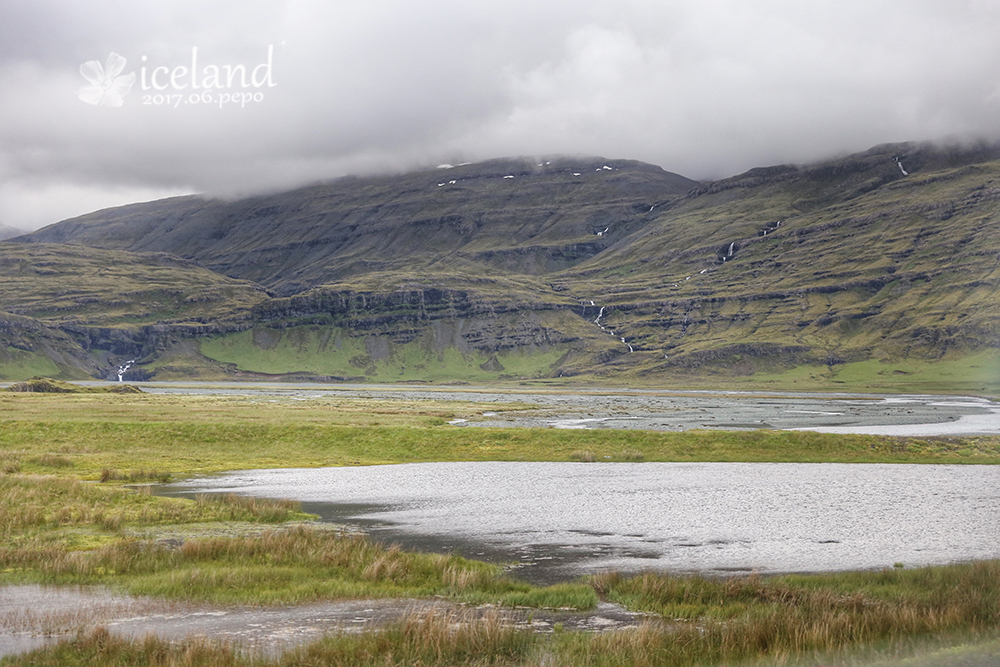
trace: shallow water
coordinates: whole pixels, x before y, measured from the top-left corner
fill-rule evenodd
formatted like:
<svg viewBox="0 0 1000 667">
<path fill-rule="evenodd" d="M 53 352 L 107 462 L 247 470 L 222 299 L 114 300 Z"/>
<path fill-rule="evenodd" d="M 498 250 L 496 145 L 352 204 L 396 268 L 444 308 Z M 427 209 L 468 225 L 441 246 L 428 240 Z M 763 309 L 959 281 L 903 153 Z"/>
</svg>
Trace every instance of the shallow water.
<svg viewBox="0 0 1000 667">
<path fill-rule="evenodd" d="M 363 467 L 245 471 L 169 485 L 164 492 L 226 492 L 303 501 L 304 508 L 329 520 L 360 525 L 377 538 L 432 551 L 457 551 L 473 558 L 515 563 L 517 575 L 542 584 L 600 570 L 694 572 L 778 572 L 847 570 L 947 563 L 962 560 L 1000 557 L 1000 466 L 746 463 L 476 463 L 432 463 Z"/>
<path fill-rule="evenodd" d="M 98 587 L 90 587 L 19 585 L 0 587 L 0 657 L 29 651 L 73 636 L 99 626 L 119 635 L 137 639 L 153 633 L 166 640 L 200 638 L 231 643 L 244 651 L 275 656 L 290 648 L 317 640 L 329 632 L 359 632 L 413 615 L 433 613 L 454 615 L 456 619 L 470 619 L 494 612 L 507 624 L 540 632 L 552 632 L 557 623 L 567 629 L 595 632 L 636 626 L 645 619 L 644 615 L 629 612 L 617 605 L 602 602 L 596 609 L 580 612 L 462 607 L 441 599 L 393 599 L 330 601 L 269 607 L 213 605 L 134 597 Z"/>
<path fill-rule="evenodd" d="M 473 401 L 489 405 L 515 401 L 534 406 L 530 411 L 496 413 L 487 409 L 479 417 L 452 422 L 459 427 L 543 427 L 589 429 L 636 429 L 674 431 L 693 429 L 749 430 L 753 429 L 808 430 L 912 436 L 940 436 L 1000 433 L 1000 404 L 981 398 L 926 395 L 897 395 L 830 393 L 647 390 L 622 388 L 566 389 L 539 390 L 520 388 L 507 390 L 479 387 L 364 385 L 301 383 L 228 383 L 162 382 L 137 384 L 150 393 L 253 396 L 265 401 L 328 401 L 342 399 Z M 105 382 L 83 382 L 87 385 L 114 384 Z"/>
</svg>

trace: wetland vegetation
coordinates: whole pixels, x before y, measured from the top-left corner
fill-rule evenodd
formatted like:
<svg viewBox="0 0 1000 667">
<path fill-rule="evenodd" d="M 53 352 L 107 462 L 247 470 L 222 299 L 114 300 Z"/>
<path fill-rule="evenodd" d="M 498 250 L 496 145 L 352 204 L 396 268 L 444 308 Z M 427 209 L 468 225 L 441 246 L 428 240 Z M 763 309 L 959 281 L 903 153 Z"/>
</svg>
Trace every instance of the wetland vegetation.
<svg viewBox="0 0 1000 667">
<path fill-rule="evenodd" d="M 0 582 L 103 584 L 137 594 L 231 604 L 290 604 L 312 600 L 441 596 L 469 605 L 589 608 L 602 598 L 651 615 L 648 623 L 636 629 L 597 634 L 558 631 L 547 636 L 510 626 L 490 616 L 417 616 L 357 635 L 335 635 L 277 656 L 250 655 L 233 646 L 201 641 L 130 640 L 96 628 L 51 648 L 5 659 L 9 665 L 309 665 L 314 664 L 687 665 L 788 658 L 922 636 L 979 633 L 995 636 L 1000 623 L 1000 563 L 986 562 L 927 568 L 807 576 L 712 578 L 649 574 L 633 577 L 608 574 L 541 589 L 507 577 L 501 568 L 451 555 L 416 553 L 377 544 L 354 532 L 313 525 L 294 503 L 229 497 L 192 500 L 160 498 L 143 491 L 149 483 L 171 476 L 246 468 L 466 460 L 541 460 L 780 461 L 999 463 L 1000 437 L 929 439 L 826 435 L 808 432 L 644 432 L 453 428 L 446 421 L 492 411 L 529 410 L 514 399 L 507 405 L 432 400 L 384 401 L 327 397 L 306 402 L 272 398 L 130 394 L 10 394 L 0 395 Z"/>
</svg>

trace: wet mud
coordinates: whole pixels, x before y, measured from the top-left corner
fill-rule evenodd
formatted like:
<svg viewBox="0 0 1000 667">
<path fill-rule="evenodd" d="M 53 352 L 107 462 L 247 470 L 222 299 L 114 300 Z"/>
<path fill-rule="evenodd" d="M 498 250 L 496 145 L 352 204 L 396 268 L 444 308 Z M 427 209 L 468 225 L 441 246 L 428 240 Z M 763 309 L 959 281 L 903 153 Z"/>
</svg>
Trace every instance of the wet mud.
<svg viewBox="0 0 1000 667">
<path fill-rule="evenodd" d="M 331 632 L 357 632 L 378 627 L 414 614 L 442 613 L 470 620 L 494 613 L 511 625 L 540 632 L 552 632 L 558 624 L 567 630 L 596 632 L 633 627 L 650 619 L 610 603 L 602 603 L 594 610 L 583 612 L 494 607 L 490 606 L 466 607 L 440 599 L 395 599 L 342 601 L 271 607 L 209 605 L 128 596 L 99 587 L 45 587 L 34 585 L 0 586 L 0 657 L 27 651 L 72 637 L 79 632 L 102 626 L 121 636 L 139 638 L 152 634 L 168 640 L 204 638 L 231 643 L 248 652 L 276 655 L 287 649 L 314 641 Z"/>
</svg>

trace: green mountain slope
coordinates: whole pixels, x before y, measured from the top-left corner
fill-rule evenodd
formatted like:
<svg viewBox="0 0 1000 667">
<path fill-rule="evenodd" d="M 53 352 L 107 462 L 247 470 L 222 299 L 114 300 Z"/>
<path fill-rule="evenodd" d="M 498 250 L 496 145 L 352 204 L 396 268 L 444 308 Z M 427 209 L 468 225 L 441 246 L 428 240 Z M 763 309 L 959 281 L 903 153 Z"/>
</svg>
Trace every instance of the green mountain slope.
<svg viewBox="0 0 1000 667">
<path fill-rule="evenodd" d="M 107 376 L 127 359 L 153 355 L 176 339 L 246 328 L 252 307 L 269 297 L 260 286 L 216 274 L 183 259 L 163 253 L 140 254 L 83 247 L 74 245 L 0 243 L 0 379 L 22 379 L 31 375 L 74 377 Z"/>
<path fill-rule="evenodd" d="M 195 197 L 184 197 L 102 211 L 43 229 L 26 238 L 31 241 L 55 243 L 69 242 L 121 250 L 166 252 L 192 259 L 219 273 L 260 283 L 286 296 L 323 284 L 330 284 L 379 272 L 444 272 L 538 274 L 569 267 L 598 253 L 628 231 L 642 226 L 649 219 L 643 215 L 655 202 L 681 196 L 697 183 L 653 166 L 632 161 L 564 158 L 535 162 L 501 160 L 395 176 L 362 179 L 348 178 L 286 193 L 231 202 L 205 201 Z M 596 235 L 609 226 L 615 230 L 612 236 Z"/>
<path fill-rule="evenodd" d="M 725 359 L 744 372 L 804 362 L 832 365 L 865 360 L 935 359 L 998 347 L 1000 340 L 1000 215 L 1000 164 L 992 153 L 947 154 L 928 148 L 911 149 L 903 160 L 906 176 L 894 160 L 902 147 L 887 145 L 831 165 L 756 171 L 702 188 L 644 230 L 573 270 L 560 274 L 561 286 L 573 292 L 589 291 L 595 301 L 607 306 L 604 323 L 617 329 L 638 350 L 656 350 L 669 355 L 649 371 L 690 368 Z"/>
<path fill-rule="evenodd" d="M 153 270 L 104 282 L 108 300 L 68 311 L 75 326 L 127 327 L 138 321 L 174 322 L 169 343 L 144 344 L 127 352 L 141 357 L 135 371 L 162 377 L 296 377 L 479 382 L 533 378 L 657 384 L 737 384 L 747 381 L 778 387 L 931 388 L 938 391 L 1000 391 L 1000 147 L 950 148 L 906 143 L 813 165 L 765 167 L 703 185 L 643 163 L 595 158 L 494 161 L 394 176 L 344 179 L 291 192 L 231 202 L 184 197 L 96 212 L 17 239 L 17 244 L 69 243 L 124 252 L 168 252 L 211 270 L 178 276 L 173 297 L 149 287 L 148 309 L 117 305 L 116 293 L 140 293 L 158 280 Z M 69 327 L 49 305 L 66 302 L 65 296 L 40 292 L 35 303 L 23 298 L 14 313 L 43 318 L 64 333 Z M 203 289 L 221 297 L 200 310 L 189 299 Z M 182 333 L 176 323 L 194 318 L 201 324 Z"/>
</svg>

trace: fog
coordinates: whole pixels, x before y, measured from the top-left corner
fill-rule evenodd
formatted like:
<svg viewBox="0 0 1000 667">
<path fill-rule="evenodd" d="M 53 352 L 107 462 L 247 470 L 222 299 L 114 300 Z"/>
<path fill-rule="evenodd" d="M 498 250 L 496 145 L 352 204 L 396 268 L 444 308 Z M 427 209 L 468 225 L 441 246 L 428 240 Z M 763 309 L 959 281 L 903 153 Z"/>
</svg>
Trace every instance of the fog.
<svg viewBox="0 0 1000 667">
<path fill-rule="evenodd" d="M 1000 134 L 1000 3 L 989 1 L 757 1 L 591 0 L 489 3 L 463 1 L 326 3 L 310 0 L 135 3 L 120 1 L 1 0 L 0 13 L 0 224 L 32 229 L 99 208 L 193 192 L 230 196 L 283 189 L 342 175 L 394 171 L 514 155 L 588 154 L 647 161 L 692 178 L 708 180 L 771 164 L 808 162 L 885 143 L 950 137 L 996 139 Z M 115 69 L 112 52 L 125 61 Z"/>
</svg>

